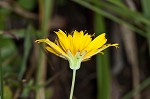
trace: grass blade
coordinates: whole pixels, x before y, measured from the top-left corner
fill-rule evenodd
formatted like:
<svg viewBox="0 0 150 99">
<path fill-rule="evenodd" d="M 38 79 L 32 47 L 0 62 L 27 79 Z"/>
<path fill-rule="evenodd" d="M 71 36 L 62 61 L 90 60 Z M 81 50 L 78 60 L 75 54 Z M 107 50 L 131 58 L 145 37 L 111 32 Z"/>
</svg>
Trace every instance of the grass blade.
<svg viewBox="0 0 150 99">
<path fill-rule="evenodd" d="M 39 9 L 40 13 L 39 17 L 40 15 L 40 19 L 41 27 L 40 25 L 41 31 L 40 29 L 41 35 L 40 39 L 41 38 L 47 37 L 48 33 L 48 27 L 49 29 L 48 25 L 49 27 L 48 23 L 50 22 L 53 6 L 54 0 L 39 0 Z M 37 82 L 36 84 L 39 85 L 39 84 L 43 84 L 45 83 L 46 69 L 46 56 L 43 52 L 43 50 L 38 47 L 37 49 L 39 54 L 38 62 L 37 66 L 38 65 L 36 78 Z M 45 90 L 43 87 L 41 88 L 38 90 L 37 89 L 36 95 L 36 99 L 45 99 Z"/>
<path fill-rule="evenodd" d="M 1 60 L 1 47 L 0 49 L 0 99 L 3 99 L 3 73 Z"/>
<path fill-rule="evenodd" d="M 105 52 L 105 55 L 97 55 L 97 59 L 96 57 L 97 63 L 97 74 L 98 78 L 97 76 L 98 84 L 98 95 L 97 99 L 110 99 L 111 97 L 111 93 L 110 95 L 111 91 L 110 80 L 110 76 L 109 72 L 110 74 L 109 67 L 108 52 Z"/>
<path fill-rule="evenodd" d="M 139 93 L 146 88 L 150 86 L 150 77 L 148 78 L 142 82 L 138 87 L 137 85 L 137 88 L 133 90 L 121 98 L 122 99 L 130 99 L 135 95 Z"/>
<path fill-rule="evenodd" d="M 113 21 L 117 22 L 117 23 L 125 25 L 130 29 L 136 32 L 140 35 L 144 37 L 146 37 L 147 36 L 144 31 L 129 23 L 111 14 L 97 7 L 96 6 L 89 3 L 83 0 L 72 0 L 75 2 L 93 11 L 97 13 L 102 15 L 103 16 L 112 20 Z"/>
<path fill-rule="evenodd" d="M 105 54 L 107 55 L 98 55 L 96 56 L 97 74 L 97 87 L 98 85 L 97 89 L 98 93 L 97 94 L 97 99 L 110 99 L 111 95 L 110 93 L 111 93 L 110 83 L 109 64 L 109 60 L 107 54 L 108 56 L 108 52 L 105 51 Z M 102 15 L 95 13 L 94 18 L 94 33 L 95 31 L 96 35 L 100 35 L 100 33 L 102 33 L 106 31 L 105 29 L 105 25 L 104 18 Z M 98 0 L 93 0 L 96 1 Z"/>
<path fill-rule="evenodd" d="M 31 47 L 31 27 L 28 27 L 28 28 L 25 34 L 23 35 L 25 35 L 24 48 L 24 52 L 22 64 L 19 76 L 19 79 L 23 79 L 22 78 L 26 69 L 26 65 L 29 54 Z"/>
<path fill-rule="evenodd" d="M 149 3 L 150 5 L 150 0 L 142 0 L 141 3 L 142 3 L 143 11 L 144 16 L 150 19 L 150 11 L 149 10 L 150 8 Z M 150 54 L 150 25 L 148 25 L 146 26 L 147 34 L 147 38 L 149 50 L 149 56 Z"/>
</svg>

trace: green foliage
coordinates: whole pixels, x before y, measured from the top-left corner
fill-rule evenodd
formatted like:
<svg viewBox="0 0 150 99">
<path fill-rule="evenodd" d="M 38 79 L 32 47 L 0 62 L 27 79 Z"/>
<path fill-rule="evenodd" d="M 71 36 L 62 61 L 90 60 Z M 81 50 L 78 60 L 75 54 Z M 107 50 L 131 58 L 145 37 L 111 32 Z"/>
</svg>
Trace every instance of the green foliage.
<svg viewBox="0 0 150 99">
<path fill-rule="evenodd" d="M 20 6 L 24 8 L 24 9 L 31 10 L 36 6 L 37 1 L 35 0 L 18 0 L 18 2 L 17 2 Z"/>
<path fill-rule="evenodd" d="M 141 86 L 136 86 L 138 87 L 134 90 L 132 90 L 126 94 L 126 95 L 121 98 L 122 99 L 130 99 L 135 95 L 140 92 L 142 92 L 142 91 L 150 86 L 150 77 L 149 77 L 143 81 L 140 85 Z"/>
<path fill-rule="evenodd" d="M 47 88 L 45 93 L 46 95 L 46 99 L 51 99 L 53 94 L 53 89 L 51 88 Z"/>
<path fill-rule="evenodd" d="M 4 86 L 4 99 L 12 99 L 13 97 L 12 91 L 11 90 L 9 86 Z"/>
<path fill-rule="evenodd" d="M 6 20 L 10 13 L 10 11 L 6 9 L 0 9 L 0 29 L 5 29 L 5 26 Z"/>
<path fill-rule="evenodd" d="M 150 14 L 149 9 L 150 9 L 149 5 L 150 1 L 148 0 L 142 0 L 141 3 L 142 1 L 143 14 L 146 18 L 150 19 Z M 149 30 L 150 26 L 149 24 L 146 24 L 145 28 L 146 28 L 147 35 L 147 39 L 149 46 L 149 57 L 150 55 L 150 28 Z M 148 22 L 150 23 L 149 20 Z"/>
<path fill-rule="evenodd" d="M 109 67 L 109 56 L 107 55 L 108 53 L 108 51 L 105 51 L 105 55 L 98 55 L 96 56 L 97 74 L 97 87 L 98 85 L 97 90 L 98 88 L 97 92 L 98 91 L 97 95 L 97 99 L 110 99 L 111 97 L 111 92 L 110 83 L 111 85 L 109 70 L 110 72 Z M 94 30 L 96 34 L 97 35 L 101 35 L 98 33 L 102 33 L 106 32 L 104 17 L 102 15 L 95 13 L 94 18 Z M 97 0 L 93 1 L 95 2 L 99 1 Z"/>
<path fill-rule="evenodd" d="M 24 34 L 24 40 L 25 38 L 24 43 L 24 53 L 23 57 L 22 64 L 19 76 L 19 79 L 23 79 L 22 78 L 26 69 L 27 61 L 29 54 L 32 44 L 32 39 L 31 41 L 32 37 L 31 38 L 32 34 L 30 34 L 34 32 L 32 27 L 30 25 Z"/>
<path fill-rule="evenodd" d="M 31 79 L 29 82 L 24 85 L 23 91 L 21 97 L 26 98 L 27 98 L 30 93 L 31 90 L 34 85 L 34 80 Z"/>
<path fill-rule="evenodd" d="M 1 55 L 1 48 L 0 51 L 0 99 L 3 99 L 3 95 L 4 97 L 3 92 L 3 74 L 2 66 L 2 62 L 1 58 L 2 60 Z"/>
<path fill-rule="evenodd" d="M 9 57 L 13 54 L 11 53 L 15 53 L 16 49 L 16 47 L 13 40 L 10 38 L 1 38 L 1 40 L 0 44 L 2 56 L 0 57 L 2 57 L 2 61 L 6 60 L 7 58 L 8 60 L 8 56 Z"/>
<path fill-rule="evenodd" d="M 128 28 L 134 31 L 140 35 L 146 37 L 145 28 L 143 27 L 140 28 L 140 25 L 143 23 L 149 25 L 150 25 L 150 21 L 145 17 L 141 14 L 137 12 L 133 11 L 128 8 L 122 5 L 124 4 L 120 2 L 116 3 L 117 1 L 115 3 L 111 1 L 111 3 L 109 3 L 109 1 L 105 3 L 103 1 L 95 2 L 91 1 L 93 0 L 74 0 L 74 2 L 75 2 L 82 5 L 82 6 L 86 7 L 91 10 L 99 14 L 100 14 L 105 17 L 108 18 L 113 21 L 117 22 L 117 23 L 126 25 Z M 111 10 L 114 14 L 111 13 L 106 10 L 104 10 L 105 8 L 109 10 L 111 9 Z M 121 17 L 117 17 L 116 14 L 117 14 L 118 15 Z M 134 20 L 136 22 L 134 22 L 130 20 Z M 131 21 L 127 21 L 127 19 L 129 20 Z M 110 4 L 113 3 L 115 4 Z M 120 10 L 121 9 L 123 10 Z"/>
</svg>

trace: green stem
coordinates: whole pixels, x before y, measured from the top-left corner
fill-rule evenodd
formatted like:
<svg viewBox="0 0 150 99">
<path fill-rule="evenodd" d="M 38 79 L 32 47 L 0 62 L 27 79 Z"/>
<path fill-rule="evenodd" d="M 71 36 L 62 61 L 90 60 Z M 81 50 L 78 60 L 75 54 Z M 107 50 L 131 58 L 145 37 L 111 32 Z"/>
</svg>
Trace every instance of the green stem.
<svg viewBox="0 0 150 99">
<path fill-rule="evenodd" d="M 76 73 L 76 69 L 73 69 L 73 71 L 72 82 L 70 94 L 70 98 L 68 99 L 73 99 L 73 94 L 75 82 Z"/>
</svg>

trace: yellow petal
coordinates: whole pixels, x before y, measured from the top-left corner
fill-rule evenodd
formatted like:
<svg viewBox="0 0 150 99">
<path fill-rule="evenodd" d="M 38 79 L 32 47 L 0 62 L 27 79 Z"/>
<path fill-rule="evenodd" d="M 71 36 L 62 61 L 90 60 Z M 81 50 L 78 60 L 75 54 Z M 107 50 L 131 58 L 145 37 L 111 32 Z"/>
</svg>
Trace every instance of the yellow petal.
<svg viewBox="0 0 150 99">
<path fill-rule="evenodd" d="M 95 55 L 95 54 L 98 50 L 99 49 L 96 49 L 92 50 L 88 52 L 83 56 L 83 60 L 90 58 L 91 58 L 91 56 Z"/>
<path fill-rule="evenodd" d="M 85 50 L 89 51 L 93 49 L 97 49 L 104 45 L 107 41 L 107 39 L 105 37 L 105 33 L 104 33 L 100 35 L 95 38 L 88 46 Z"/>
<path fill-rule="evenodd" d="M 79 32 L 75 30 L 73 36 L 73 37 L 69 35 L 68 34 L 68 38 L 69 38 L 71 43 L 70 47 L 72 47 L 72 48 L 71 52 L 73 53 L 74 56 L 79 50 L 81 53 L 84 52 L 84 48 L 86 48 L 91 41 L 92 39 L 90 34 L 89 36 L 87 32 L 84 36 L 84 32 L 82 31 Z"/>
<path fill-rule="evenodd" d="M 57 34 L 58 38 L 58 40 L 60 44 L 64 51 L 67 51 L 69 48 L 70 43 L 67 36 L 63 31 L 59 29 L 59 31 L 58 32 L 54 32 Z"/>
<path fill-rule="evenodd" d="M 46 48 L 46 50 L 62 58 L 66 59 L 68 58 L 63 56 L 65 55 L 62 55 L 56 51 L 52 48 L 48 46 L 44 47 Z"/>
<path fill-rule="evenodd" d="M 74 52 L 76 52 L 80 49 L 80 45 L 82 41 L 82 36 L 83 38 L 82 33 L 79 32 L 75 30 L 73 34 L 73 42 Z"/>
<path fill-rule="evenodd" d="M 90 60 L 90 58 L 85 58 L 87 59 L 82 60 L 82 62 L 85 62 Z"/>
<path fill-rule="evenodd" d="M 72 34 L 71 36 L 69 33 L 68 37 L 70 44 L 69 46 L 71 47 L 69 49 L 73 56 L 76 54 L 75 49 L 74 51 L 73 40 Z"/>
<path fill-rule="evenodd" d="M 114 46 L 114 47 L 119 48 L 118 45 L 120 44 L 108 44 L 104 45 L 100 48 L 98 52 L 100 52 L 104 50 L 109 47 Z"/>
<path fill-rule="evenodd" d="M 43 42 L 41 43 L 46 43 L 47 44 L 57 53 L 61 55 L 65 55 L 63 56 L 68 57 L 66 53 L 58 46 L 54 43 L 52 42 L 47 38 L 45 39 L 41 39 L 34 41 L 38 43 L 39 43 Z"/>
<path fill-rule="evenodd" d="M 58 53 L 52 48 L 48 46 L 44 47 L 46 48 L 46 50 L 58 56 L 61 54 L 59 53 Z"/>
<path fill-rule="evenodd" d="M 90 58 L 95 55 L 99 53 L 102 53 L 103 50 L 111 46 L 113 46 L 117 48 L 118 48 L 118 44 L 105 44 L 107 45 L 103 45 L 101 48 L 97 49 L 94 49 L 88 52 L 86 52 L 88 53 L 83 56 L 83 60 L 89 59 Z"/>
<path fill-rule="evenodd" d="M 92 39 L 90 34 L 89 36 L 87 32 L 82 39 L 81 49 L 80 47 L 81 53 L 85 50 L 85 49 L 91 42 Z"/>
</svg>

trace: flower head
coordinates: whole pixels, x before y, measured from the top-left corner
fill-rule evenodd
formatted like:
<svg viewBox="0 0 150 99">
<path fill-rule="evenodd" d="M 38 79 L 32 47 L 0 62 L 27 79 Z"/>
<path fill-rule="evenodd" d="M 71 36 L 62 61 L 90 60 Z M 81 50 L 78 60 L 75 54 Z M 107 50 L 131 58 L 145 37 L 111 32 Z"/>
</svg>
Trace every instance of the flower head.
<svg viewBox="0 0 150 99">
<path fill-rule="evenodd" d="M 58 37 L 59 38 L 55 40 L 55 42 L 50 41 L 48 38 L 44 39 L 40 39 L 35 41 L 35 42 L 40 43 L 42 42 L 47 44 L 46 49 L 48 51 L 56 55 L 69 61 L 70 67 L 72 69 L 79 69 L 80 67 L 81 62 L 85 61 L 89 59 L 94 55 L 99 54 L 97 53 L 102 53 L 103 50 L 111 46 L 119 47 L 118 46 L 118 44 L 104 44 L 108 41 L 107 40 L 105 37 L 105 33 L 102 34 L 98 36 L 94 39 L 92 41 L 92 35 L 90 35 L 87 33 L 85 33 L 82 31 L 79 32 L 75 30 L 72 35 L 70 34 L 66 35 L 60 28 L 58 32 L 55 32 Z"/>
</svg>

